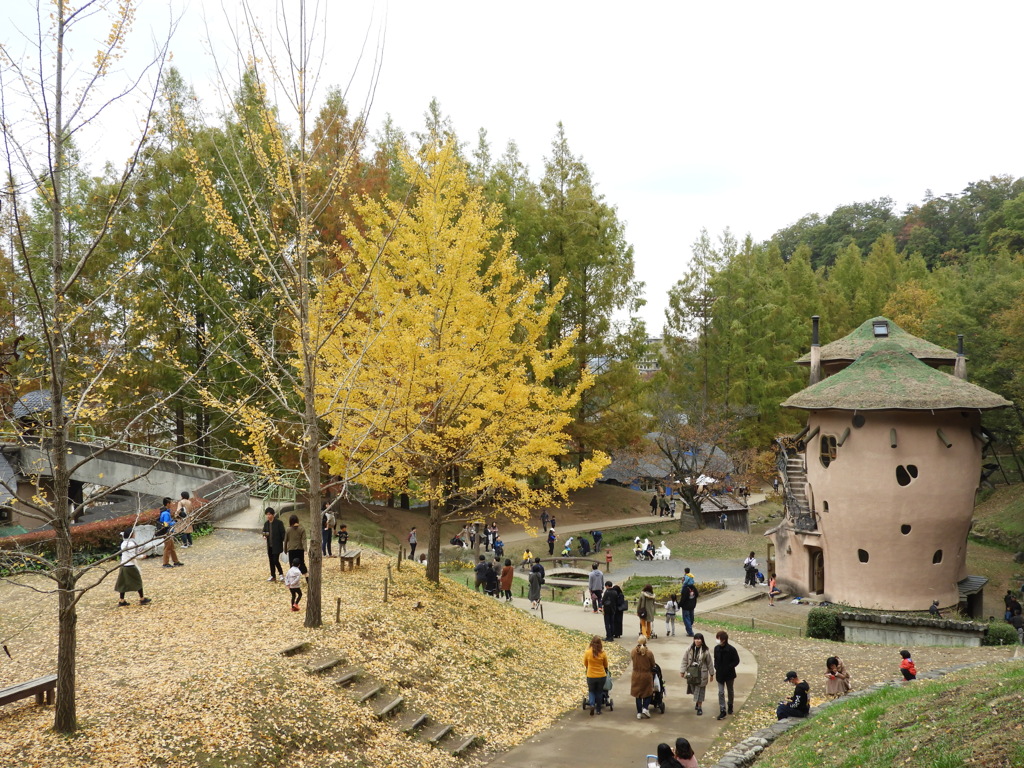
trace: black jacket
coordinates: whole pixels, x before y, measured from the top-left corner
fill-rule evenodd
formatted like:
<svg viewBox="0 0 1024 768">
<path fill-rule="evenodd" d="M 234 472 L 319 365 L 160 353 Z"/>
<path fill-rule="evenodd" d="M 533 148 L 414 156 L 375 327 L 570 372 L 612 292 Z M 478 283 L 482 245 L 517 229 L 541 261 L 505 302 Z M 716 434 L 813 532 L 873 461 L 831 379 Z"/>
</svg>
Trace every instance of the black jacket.
<svg viewBox="0 0 1024 768">
<path fill-rule="evenodd" d="M 280 554 L 283 550 L 285 535 L 285 527 L 283 521 L 276 516 L 272 523 L 269 521 L 265 521 L 263 527 L 263 533 L 268 534 L 266 539 L 268 551 L 274 554 Z"/>
<path fill-rule="evenodd" d="M 714 664 L 716 677 L 719 682 L 727 682 L 737 678 L 736 669 L 740 662 L 739 656 L 734 646 L 727 642 L 723 645 L 719 644 L 714 647 Z"/>
<path fill-rule="evenodd" d="M 684 588 L 684 589 L 679 601 L 680 609 L 686 611 L 693 611 L 697 603 L 697 592 L 695 588 L 691 587 Z"/>
</svg>

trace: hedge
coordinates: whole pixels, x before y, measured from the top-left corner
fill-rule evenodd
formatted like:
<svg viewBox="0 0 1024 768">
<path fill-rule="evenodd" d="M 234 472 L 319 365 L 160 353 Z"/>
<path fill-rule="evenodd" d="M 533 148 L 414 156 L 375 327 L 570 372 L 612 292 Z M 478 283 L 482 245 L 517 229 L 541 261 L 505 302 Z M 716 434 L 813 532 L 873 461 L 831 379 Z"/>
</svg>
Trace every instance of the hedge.
<svg viewBox="0 0 1024 768">
<path fill-rule="evenodd" d="M 1016 629 L 1008 623 L 1002 622 L 993 622 L 988 625 L 986 634 L 982 637 L 982 645 L 988 646 L 1009 645 L 1015 645 L 1019 643 L 1019 638 Z"/>
<path fill-rule="evenodd" d="M 837 641 L 843 641 L 843 628 L 836 609 L 821 607 L 813 607 L 808 613 L 806 626 L 807 630 L 807 636 L 813 638 Z"/>
<path fill-rule="evenodd" d="M 121 531 L 136 525 L 155 524 L 159 516 L 159 510 L 152 509 L 141 512 L 137 519 L 135 513 L 99 521 L 73 525 L 71 529 L 72 543 L 76 551 L 109 551 L 116 548 L 121 539 Z M 54 554 L 56 549 L 56 535 L 52 528 L 8 537 L 0 537 L 0 550 L 30 549 L 38 553 Z M 200 511 L 196 516 L 197 521 L 202 518 L 201 510 L 206 501 L 196 498 L 194 502 Z"/>
</svg>

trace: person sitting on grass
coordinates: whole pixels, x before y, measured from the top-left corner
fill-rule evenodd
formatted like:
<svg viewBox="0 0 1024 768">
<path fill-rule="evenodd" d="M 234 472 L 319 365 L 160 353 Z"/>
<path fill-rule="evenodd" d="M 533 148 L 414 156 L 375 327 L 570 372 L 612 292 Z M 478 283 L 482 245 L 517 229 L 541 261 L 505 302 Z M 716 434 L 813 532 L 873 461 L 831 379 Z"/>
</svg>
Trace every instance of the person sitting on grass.
<svg viewBox="0 0 1024 768">
<path fill-rule="evenodd" d="M 809 710 L 809 684 L 800 679 L 796 671 L 789 671 L 785 677 L 785 682 L 793 684 L 794 688 L 793 694 L 788 701 L 778 703 L 776 711 L 777 719 L 781 720 L 790 717 L 807 717 Z"/>
<path fill-rule="evenodd" d="M 905 681 L 908 681 L 916 679 L 916 668 L 909 651 L 904 649 L 900 651 L 901 660 L 900 669 Z"/>
</svg>

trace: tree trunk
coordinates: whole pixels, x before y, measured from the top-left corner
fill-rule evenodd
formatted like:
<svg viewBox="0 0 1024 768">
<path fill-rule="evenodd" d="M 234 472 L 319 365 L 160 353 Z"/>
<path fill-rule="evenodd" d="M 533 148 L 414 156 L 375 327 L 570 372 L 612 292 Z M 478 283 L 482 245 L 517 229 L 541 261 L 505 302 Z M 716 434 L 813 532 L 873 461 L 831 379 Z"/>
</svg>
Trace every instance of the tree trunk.
<svg viewBox="0 0 1024 768">
<path fill-rule="evenodd" d="M 430 488 L 428 545 L 426 573 L 427 579 L 435 584 L 439 584 L 439 576 L 441 536 L 441 508 L 436 499 L 436 491 L 438 480 L 437 474 L 432 474 L 429 479 Z"/>
</svg>

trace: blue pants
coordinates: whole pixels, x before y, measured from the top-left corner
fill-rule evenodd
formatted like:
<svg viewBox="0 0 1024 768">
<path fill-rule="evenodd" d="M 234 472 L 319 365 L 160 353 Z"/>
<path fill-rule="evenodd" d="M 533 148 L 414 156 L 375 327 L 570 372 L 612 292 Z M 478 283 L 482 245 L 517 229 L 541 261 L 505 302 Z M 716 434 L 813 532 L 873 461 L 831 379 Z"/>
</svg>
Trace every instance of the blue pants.
<svg viewBox="0 0 1024 768">
<path fill-rule="evenodd" d="M 807 712 L 796 709 L 785 703 L 782 703 L 778 705 L 776 712 L 778 721 L 779 720 L 790 717 L 798 717 L 802 718 L 807 716 Z"/>
<path fill-rule="evenodd" d="M 686 634 L 686 635 L 692 637 L 693 635 L 694 611 L 684 609 L 681 611 Z"/>
<path fill-rule="evenodd" d="M 606 677 L 595 678 L 587 677 L 588 693 L 588 704 L 596 709 L 596 711 L 600 711 L 603 695 Z"/>
</svg>

